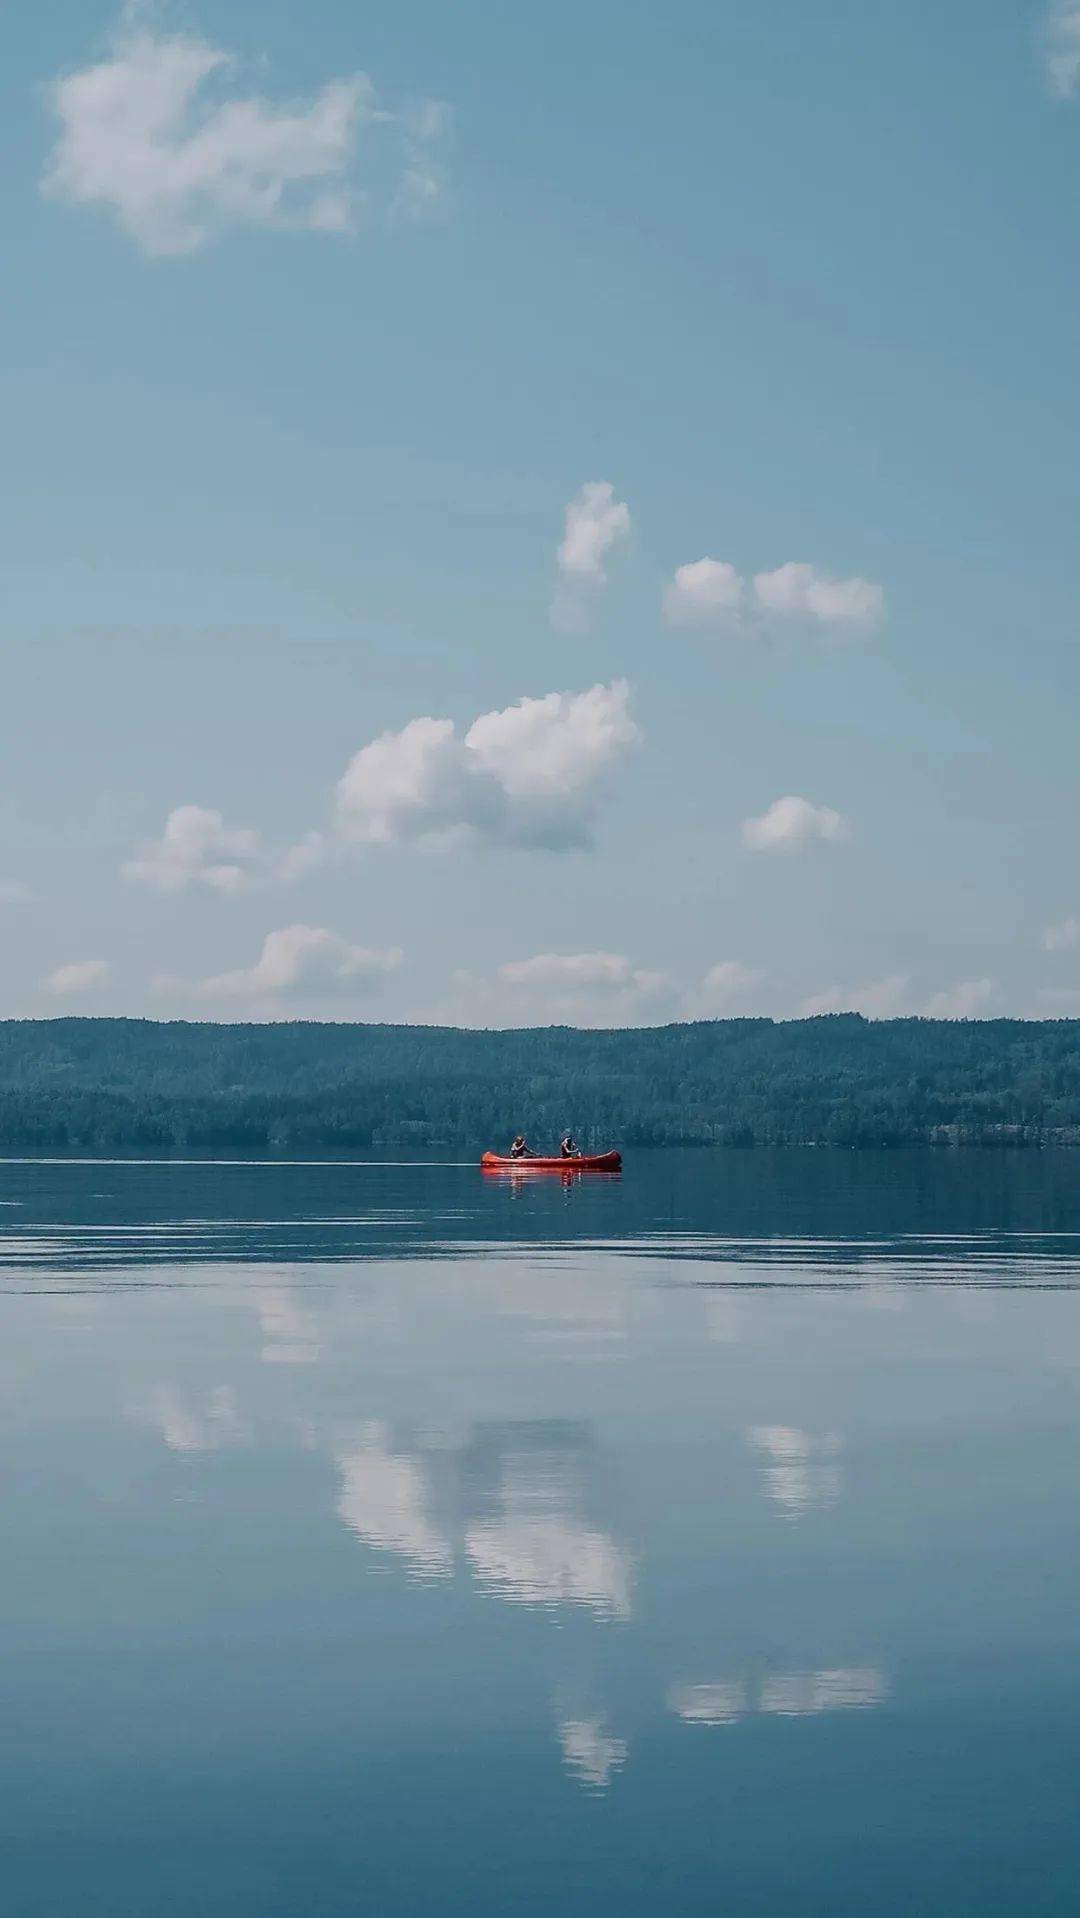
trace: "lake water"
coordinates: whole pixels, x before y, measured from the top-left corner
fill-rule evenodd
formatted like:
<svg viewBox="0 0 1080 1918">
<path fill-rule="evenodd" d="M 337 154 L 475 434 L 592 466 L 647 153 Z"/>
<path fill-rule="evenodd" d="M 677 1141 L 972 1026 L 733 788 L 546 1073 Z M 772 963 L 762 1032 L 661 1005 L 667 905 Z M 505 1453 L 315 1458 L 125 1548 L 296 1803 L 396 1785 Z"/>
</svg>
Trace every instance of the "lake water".
<svg viewBox="0 0 1080 1918">
<path fill-rule="evenodd" d="M 559 1918 L 730 1913 L 733 1918 L 1071 1918 L 1077 1907 L 1080 1750 L 1080 1155 L 1078 1154 L 631 1153 L 621 1180 L 484 1179 L 474 1165 L 0 1163 L 0 1260 L 3 1580 L 0 1586 L 0 1867 L 9 1918 L 345 1918 L 345 1914 L 559 1914 Z"/>
</svg>

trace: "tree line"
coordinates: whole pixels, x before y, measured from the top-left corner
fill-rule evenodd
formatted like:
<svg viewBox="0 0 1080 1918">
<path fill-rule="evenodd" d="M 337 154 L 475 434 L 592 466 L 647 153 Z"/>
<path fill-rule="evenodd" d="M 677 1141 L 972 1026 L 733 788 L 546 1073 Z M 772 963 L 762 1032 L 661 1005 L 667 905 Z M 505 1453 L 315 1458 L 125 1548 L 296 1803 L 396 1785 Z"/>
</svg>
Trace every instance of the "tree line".
<svg viewBox="0 0 1080 1918">
<path fill-rule="evenodd" d="M 96 1019 L 0 1022 L 0 1151 L 289 1151 L 499 1145 L 521 1129 L 542 1146 L 570 1125 L 583 1146 L 903 1145 L 1080 1143 L 1080 1021 L 874 1021 L 842 1013 L 805 1020 L 734 1019 L 631 1030 L 542 1029 L 501 1031 L 301 1022 L 254 1026 Z"/>
</svg>

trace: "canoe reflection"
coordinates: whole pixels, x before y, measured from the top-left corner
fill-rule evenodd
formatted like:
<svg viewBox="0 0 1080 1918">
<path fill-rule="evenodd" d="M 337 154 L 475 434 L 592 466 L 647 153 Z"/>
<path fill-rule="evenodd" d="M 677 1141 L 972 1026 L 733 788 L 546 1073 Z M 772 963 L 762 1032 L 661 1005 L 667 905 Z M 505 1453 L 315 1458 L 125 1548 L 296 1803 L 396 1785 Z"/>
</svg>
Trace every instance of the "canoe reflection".
<svg viewBox="0 0 1080 1918">
<path fill-rule="evenodd" d="M 508 1185 L 512 1190 L 519 1191 L 529 1184 L 540 1181 L 549 1186 L 557 1180 L 566 1189 L 586 1181 L 590 1187 L 621 1181 L 621 1170 L 603 1170 L 576 1167 L 572 1164 L 556 1168 L 530 1165 L 525 1161 L 513 1166 L 484 1168 L 485 1182 Z"/>
</svg>

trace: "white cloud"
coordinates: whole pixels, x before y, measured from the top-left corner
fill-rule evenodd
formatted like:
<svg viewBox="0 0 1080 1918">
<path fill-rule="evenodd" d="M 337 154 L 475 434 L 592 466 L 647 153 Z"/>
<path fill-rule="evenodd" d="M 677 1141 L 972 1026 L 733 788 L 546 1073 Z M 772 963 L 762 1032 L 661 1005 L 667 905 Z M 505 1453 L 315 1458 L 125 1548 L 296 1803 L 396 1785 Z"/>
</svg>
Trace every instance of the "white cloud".
<svg viewBox="0 0 1080 1918">
<path fill-rule="evenodd" d="M 371 82 L 361 73 L 328 82 L 310 102 L 280 104 L 255 96 L 222 96 L 232 57 L 202 39 L 169 34 L 133 20 L 129 9 L 117 31 L 106 60 L 54 82 L 49 97 L 61 131 L 43 182 L 45 192 L 75 204 L 105 206 L 149 254 L 188 254 L 231 226 L 288 227 L 327 232 L 351 226 L 355 196 L 349 177 L 361 124 L 378 117 Z"/>
<path fill-rule="evenodd" d="M 421 103 L 401 116 L 406 161 L 400 182 L 391 204 L 392 217 L 418 221 L 427 217 L 443 203 L 446 190 L 446 172 L 439 152 L 451 130 L 452 112 L 445 102 L 429 100 Z"/>
<path fill-rule="evenodd" d="M 1075 96 L 1080 85 L 1080 3 L 1076 0 L 1052 0 L 1044 22 L 1042 39 L 1047 82 L 1052 96 L 1062 99 L 1069 99 Z"/>
<path fill-rule="evenodd" d="M 565 509 L 565 531 L 556 558 L 560 582 L 550 611 L 554 625 L 571 632 L 584 631 L 588 621 L 588 596 L 606 584 L 605 562 L 611 549 L 630 534 L 630 515 L 628 505 L 615 499 L 612 483 L 604 481 L 586 482 Z"/>
<path fill-rule="evenodd" d="M 1056 1018 L 1080 1018 L 1080 988 L 1041 988 L 1035 993 L 1034 1007 L 1029 1016 L 1039 1019 Z"/>
<path fill-rule="evenodd" d="M 553 693 L 480 716 L 462 737 L 450 719 L 417 718 L 396 733 L 385 733 L 355 754 L 338 786 L 337 823 L 342 837 L 358 843 L 401 844 L 454 834 L 503 843 L 562 849 L 586 845 L 608 772 L 641 735 L 628 712 L 629 687 L 619 681 L 576 695 Z"/>
<path fill-rule="evenodd" d="M 524 996 L 529 1018 L 537 1022 L 555 1020 L 586 1024 L 623 1025 L 675 1015 L 679 998 L 671 979 L 662 972 L 635 967 L 626 956 L 602 951 L 576 954 L 541 953 L 526 959 L 507 962 L 499 967 L 496 979 L 516 996 Z"/>
<path fill-rule="evenodd" d="M 111 973 L 111 963 L 102 959 L 91 959 L 62 965 L 50 972 L 42 982 L 45 990 L 59 997 L 74 996 L 99 990 L 107 983 Z"/>
<path fill-rule="evenodd" d="M 926 1016 L 941 1019 L 964 1019 L 974 1017 L 995 998 L 995 987 L 990 978 L 963 980 L 950 988 L 935 995 L 926 1007 Z"/>
<path fill-rule="evenodd" d="M 461 736 L 451 719 L 418 718 L 396 733 L 385 733 L 355 754 L 338 785 L 335 822 L 338 842 L 394 844 L 458 837 L 511 845 L 564 849 L 587 845 L 610 771 L 641 736 L 629 712 L 629 686 L 618 681 L 576 695 L 553 693 L 479 716 Z M 122 869 L 127 880 L 167 894 L 200 887 L 222 895 L 234 895 L 252 886 L 295 882 L 326 862 L 333 847 L 315 830 L 284 851 L 270 851 L 255 828 L 228 824 L 219 810 L 186 803 L 171 810 L 160 838 L 144 844 Z"/>
<path fill-rule="evenodd" d="M 757 573 L 750 592 L 742 575 L 727 561 L 706 558 L 680 566 L 664 591 L 664 612 L 669 625 L 742 625 L 748 607 L 763 622 L 804 621 L 834 631 L 868 629 L 879 623 L 884 611 L 884 592 L 880 585 L 858 577 L 831 578 L 805 562 L 788 562 L 771 571 Z"/>
<path fill-rule="evenodd" d="M 0 882 L 0 906 L 16 905 L 30 902 L 35 896 L 27 885 L 21 882 L 13 881 L 11 882 Z"/>
<path fill-rule="evenodd" d="M 525 698 L 509 708 L 478 717 L 464 741 L 482 770 L 494 777 L 511 800 L 543 800 L 588 787 L 618 753 L 638 740 L 638 731 L 626 712 L 630 690 L 624 680 L 607 687 L 600 685 L 575 696 L 553 693 L 538 699 Z"/>
<path fill-rule="evenodd" d="M 693 625 L 710 624 L 738 618 L 743 602 L 746 583 L 730 563 L 709 558 L 679 566 L 664 593 L 664 611 L 667 621 L 673 625 Z"/>
<path fill-rule="evenodd" d="M 762 816 L 745 820 L 742 829 L 743 843 L 754 852 L 799 852 L 813 841 L 842 842 L 851 836 L 850 825 L 839 812 L 827 807 L 814 805 L 802 796 L 786 796 L 775 801 Z"/>
<path fill-rule="evenodd" d="M 404 959 L 400 949 L 378 950 L 354 946 L 327 929 L 297 924 L 268 933 L 259 959 L 252 968 L 229 972 L 202 980 L 196 990 L 204 997 L 237 995 L 258 998 L 333 991 L 362 991 L 377 984 L 399 968 Z"/>
<path fill-rule="evenodd" d="M 736 961 L 725 961 L 713 966 L 705 976 L 702 989 L 705 995 L 715 1006 L 720 1007 L 743 995 L 762 980 L 763 974 Z"/>
<path fill-rule="evenodd" d="M 248 884 L 262 865 L 264 855 L 259 834 L 251 828 L 228 827 L 219 811 L 189 804 L 176 807 L 167 818 L 162 838 L 143 847 L 140 856 L 125 863 L 123 870 L 126 879 L 166 893 L 181 891 L 190 886 L 202 886 L 220 893 L 235 893 Z"/>
<path fill-rule="evenodd" d="M 512 985 L 541 990 L 549 988 L 606 990 L 621 989 L 633 981 L 634 974 L 628 959 L 623 956 L 600 952 L 572 955 L 539 954 L 525 960 L 508 962 L 499 967 L 499 978 Z"/>
<path fill-rule="evenodd" d="M 169 813 L 161 839 L 145 844 L 137 858 L 127 861 L 122 870 L 127 880 L 167 894 L 201 886 L 220 894 L 233 895 L 257 882 L 293 883 L 323 863 L 327 852 L 322 834 L 314 832 L 280 854 L 270 854 L 264 847 L 260 834 L 252 828 L 228 826 L 219 811 L 186 803 Z"/>
<path fill-rule="evenodd" d="M 604 560 L 611 547 L 630 533 L 630 514 L 626 504 L 615 500 L 613 486 L 608 482 L 587 482 L 566 508 L 564 537 L 557 554 L 557 564 L 564 577 L 600 584 L 605 582 Z"/>
<path fill-rule="evenodd" d="M 775 570 L 756 574 L 753 585 L 756 604 L 763 613 L 773 616 L 810 619 L 821 625 L 837 627 L 871 626 L 879 620 L 884 610 L 884 593 L 880 585 L 857 577 L 841 579 L 827 577 L 807 563 L 788 562 Z"/>
<path fill-rule="evenodd" d="M 1071 950 L 1080 945 L 1080 917 L 1070 916 L 1062 921 L 1046 928 L 1043 937 L 1043 948 L 1048 951 L 1058 951 Z"/>
<path fill-rule="evenodd" d="M 327 852 L 326 844 L 323 834 L 317 831 L 309 831 L 304 838 L 280 854 L 272 863 L 272 877 L 284 883 L 290 883 L 305 876 L 325 863 Z"/>
<path fill-rule="evenodd" d="M 448 110 L 436 101 L 393 112 L 377 102 L 371 81 L 362 72 L 331 80 L 310 100 L 278 102 L 229 90 L 233 57 L 200 38 L 161 31 L 149 11 L 127 7 L 105 60 L 53 82 L 49 98 L 61 130 L 43 180 L 43 192 L 73 204 L 105 207 L 146 252 L 157 255 L 189 254 L 233 227 L 298 229 L 327 234 L 349 232 L 366 198 L 354 181 L 360 131 L 392 146 L 397 185 L 390 190 L 388 212 L 414 218 L 441 199 L 445 182 L 437 148 L 448 127 Z"/>
<path fill-rule="evenodd" d="M 890 975 L 859 988 L 834 987 L 805 999 L 800 1007 L 800 1016 L 809 1017 L 836 1012 L 857 1012 L 869 1019 L 878 1019 L 896 1016 L 901 1010 L 909 980 L 903 975 Z"/>
</svg>

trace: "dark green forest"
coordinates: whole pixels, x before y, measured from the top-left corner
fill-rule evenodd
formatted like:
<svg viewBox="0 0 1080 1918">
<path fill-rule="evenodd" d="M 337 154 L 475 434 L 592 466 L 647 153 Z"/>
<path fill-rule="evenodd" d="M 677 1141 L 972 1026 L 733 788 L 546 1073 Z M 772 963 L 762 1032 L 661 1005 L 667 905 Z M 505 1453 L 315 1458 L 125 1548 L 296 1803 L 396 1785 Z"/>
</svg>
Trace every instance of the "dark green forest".
<svg viewBox="0 0 1080 1918">
<path fill-rule="evenodd" d="M 551 1144 L 568 1124 L 584 1146 L 818 1144 L 828 1146 L 1080 1143 L 1080 1022 L 878 1020 L 845 1014 L 785 1022 L 749 1018 L 624 1031 L 557 1028 L 502 1031 L 311 1023 L 235 1025 L 100 1019 L 0 1022 L 0 1151 L 351 1151 L 361 1148 L 501 1145 L 521 1127 L 536 1148 Z"/>
</svg>

